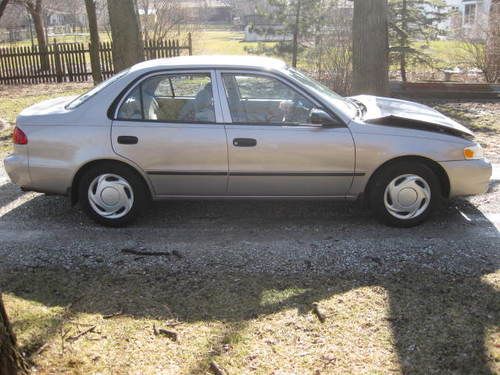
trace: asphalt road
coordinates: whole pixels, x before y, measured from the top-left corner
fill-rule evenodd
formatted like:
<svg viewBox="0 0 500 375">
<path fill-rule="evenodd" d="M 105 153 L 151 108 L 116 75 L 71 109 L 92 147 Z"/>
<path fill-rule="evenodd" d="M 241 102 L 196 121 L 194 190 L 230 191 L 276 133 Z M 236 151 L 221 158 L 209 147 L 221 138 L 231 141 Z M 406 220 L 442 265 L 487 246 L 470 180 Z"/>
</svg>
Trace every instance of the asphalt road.
<svg viewBox="0 0 500 375">
<path fill-rule="evenodd" d="M 71 207 L 67 198 L 22 192 L 9 181 L 2 167 L 0 174 L 0 270 L 18 270 L 43 267 L 61 267 L 74 270 L 80 267 L 109 267 L 111 272 L 128 272 L 132 269 L 146 270 L 152 265 L 165 267 L 168 272 L 186 272 L 211 269 L 284 274 L 307 272 L 326 274 L 351 272 L 372 274 L 393 273 L 402 267 L 413 266 L 423 267 L 442 272 L 476 276 L 496 271 L 500 264 L 500 165 L 496 165 L 490 191 L 485 195 L 468 199 L 456 199 L 449 202 L 426 223 L 418 227 L 407 229 L 390 228 L 377 223 L 360 204 L 318 201 L 259 202 L 245 201 L 180 201 L 156 203 L 146 215 L 128 228 L 113 229 L 102 227 L 92 222 L 76 207 Z M 176 252 L 180 257 L 153 257 L 135 258 L 121 252 L 123 248 Z"/>
</svg>

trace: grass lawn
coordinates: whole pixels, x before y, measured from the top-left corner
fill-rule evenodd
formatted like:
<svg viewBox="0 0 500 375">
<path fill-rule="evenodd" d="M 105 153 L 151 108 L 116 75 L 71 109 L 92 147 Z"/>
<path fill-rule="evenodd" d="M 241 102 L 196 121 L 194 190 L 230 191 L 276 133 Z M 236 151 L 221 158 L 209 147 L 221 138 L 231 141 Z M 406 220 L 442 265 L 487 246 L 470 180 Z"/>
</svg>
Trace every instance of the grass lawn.
<svg viewBox="0 0 500 375">
<path fill-rule="evenodd" d="M 0 275 L 0 285 L 7 285 L 12 294 L 6 293 L 5 298 L 21 348 L 40 374 L 58 373 L 81 374 L 97 373 L 108 374 L 142 373 L 147 374 L 207 374 L 213 360 L 230 374 L 367 374 L 408 373 L 415 374 L 442 373 L 485 374 L 499 370 L 498 330 L 495 326 L 495 309 L 494 286 L 500 282 L 498 273 L 485 276 L 481 282 L 448 276 L 438 277 L 432 271 L 428 274 L 407 270 L 392 276 L 366 281 L 363 275 L 328 278 L 324 277 L 252 275 L 231 272 L 167 275 L 160 269 L 148 269 L 147 273 L 114 275 L 112 270 L 80 270 L 44 269 L 22 274 L 11 272 Z M 311 310 L 315 301 L 326 318 L 323 324 Z M 172 330 L 178 335 L 176 341 L 154 330 Z"/>
<path fill-rule="evenodd" d="M 243 32 L 228 31 L 220 30 L 209 30 L 194 34 L 193 41 L 193 54 L 197 55 L 222 54 L 246 54 L 244 46 L 255 45 L 255 43 L 249 43 L 241 42 L 243 39 Z"/>
</svg>

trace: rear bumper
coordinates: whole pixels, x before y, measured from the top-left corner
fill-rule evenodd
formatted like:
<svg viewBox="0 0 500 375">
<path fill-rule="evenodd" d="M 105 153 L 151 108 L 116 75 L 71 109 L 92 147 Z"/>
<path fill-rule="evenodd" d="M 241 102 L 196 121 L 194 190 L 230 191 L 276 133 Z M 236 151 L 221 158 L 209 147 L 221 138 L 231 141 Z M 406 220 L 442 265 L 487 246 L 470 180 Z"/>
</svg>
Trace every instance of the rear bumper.
<svg viewBox="0 0 500 375">
<path fill-rule="evenodd" d="M 484 194 L 489 189 L 490 179 L 492 175 L 492 166 L 490 162 L 483 159 L 478 160 L 472 160 L 454 161 L 440 162 L 441 165 L 445 170 L 449 178 L 450 184 L 450 197 L 471 195 Z"/>
<path fill-rule="evenodd" d="M 29 172 L 28 159 L 27 153 L 19 152 L 13 154 L 8 156 L 4 159 L 4 163 L 5 169 L 11 181 L 15 184 L 20 187 L 27 187 L 30 185 L 31 181 Z"/>
</svg>

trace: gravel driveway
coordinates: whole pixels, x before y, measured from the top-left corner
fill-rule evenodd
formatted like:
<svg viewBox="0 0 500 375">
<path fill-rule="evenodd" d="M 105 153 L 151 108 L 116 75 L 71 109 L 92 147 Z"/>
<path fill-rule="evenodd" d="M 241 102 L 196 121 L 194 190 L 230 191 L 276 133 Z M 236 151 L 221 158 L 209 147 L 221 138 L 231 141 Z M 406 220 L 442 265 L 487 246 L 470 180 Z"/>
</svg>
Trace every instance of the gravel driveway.
<svg viewBox="0 0 500 375">
<path fill-rule="evenodd" d="M 403 267 L 415 266 L 462 274 L 480 274 L 494 270 L 500 265 L 500 199 L 499 168 L 497 167 L 490 192 L 484 196 L 450 201 L 429 222 L 412 229 L 389 228 L 379 224 L 357 203 L 297 201 L 279 202 L 215 201 L 165 202 L 155 203 L 145 216 L 128 228 L 112 229 L 101 227 L 88 220 L 78 208 L 72 208 L 67 198 L 22 192 L 9 182 L 2 168 L 0 172 L 0 270 L 56 266 L 69 269 L 81 267 L 110 267 L 112 273 L 140 269 L 147 270 L 150 264 L 160 264 L 168 270 L 178 272 L 225 268 L 248 272 L 287 274 L 306 271 L 321 274 L 351 272 L 371 274 L 392 273 Z M 181 256 L 174 260 L 160 257 L 143 258 L 140 262 L 132 261 L 130 256 L 121 252 L 123 248 L 142 249 L 154 251 L 177 251 Z"/>
</svg>

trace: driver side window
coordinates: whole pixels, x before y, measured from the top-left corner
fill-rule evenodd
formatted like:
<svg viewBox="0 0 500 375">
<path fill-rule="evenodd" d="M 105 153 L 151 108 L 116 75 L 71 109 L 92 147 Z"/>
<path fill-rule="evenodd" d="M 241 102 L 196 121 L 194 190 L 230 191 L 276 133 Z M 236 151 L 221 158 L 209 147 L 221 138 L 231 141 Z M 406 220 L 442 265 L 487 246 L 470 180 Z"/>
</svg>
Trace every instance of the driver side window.
<svg viewBox="0 0 500 375">
<path fill-rule="evenodd" d="M 265 124 L 278 125 L 287 124 L 291 125 L 308 124 L 310 111 L 315 108 L 314 104 L 308 99 L 277 79 L 268 76 L 249 74 L 235 74 L 223 73 L 222 75 L 226 94 L 233 123 L 248 124 Z"/>
</svg>

